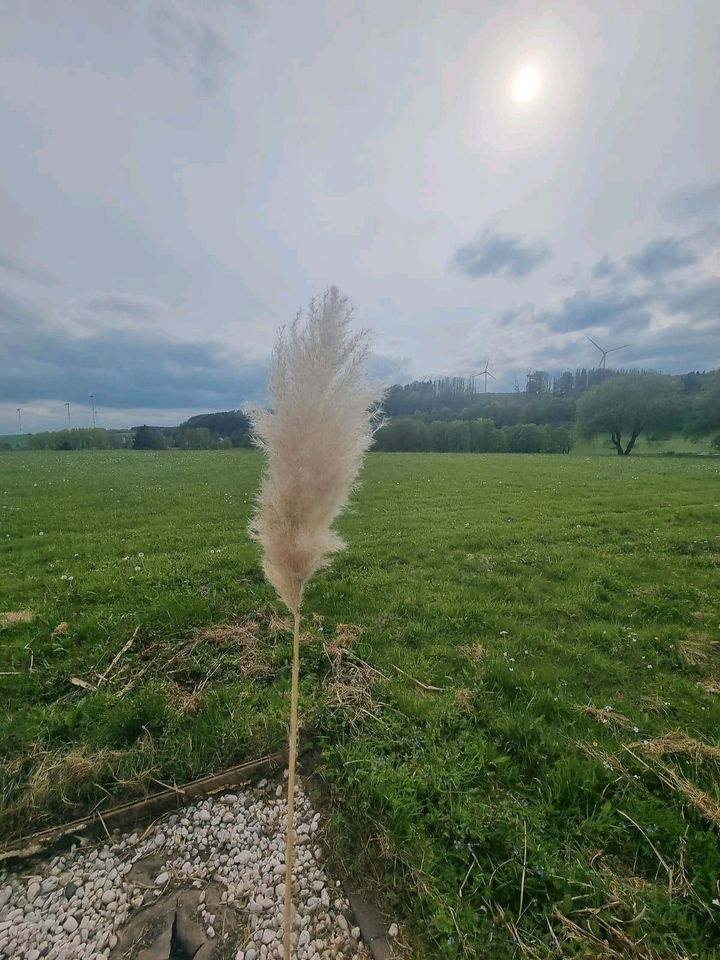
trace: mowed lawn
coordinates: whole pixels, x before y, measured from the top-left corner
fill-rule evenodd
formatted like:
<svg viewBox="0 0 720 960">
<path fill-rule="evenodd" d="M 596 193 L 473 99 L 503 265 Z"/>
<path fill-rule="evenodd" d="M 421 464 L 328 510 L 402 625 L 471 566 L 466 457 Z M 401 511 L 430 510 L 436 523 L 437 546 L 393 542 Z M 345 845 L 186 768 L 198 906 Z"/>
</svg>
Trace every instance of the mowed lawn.
<svg viewBox="0 0 720 960">
<path fill-rule="evenodd" d="M 304 737 L 314 748 L 316 770 L 325 782 L 334 857 L 400 917 L 414 957 L 715 957 L 720 943 L 720 721 L 720 469 L 716 461 L 697 459 L 498 455 L 372 454 L 351 511 L 339 524 L 350 546 L 307 590 L 301 692 Z M 245 533 L 262 464 L 256 452 L 9 453 L 0 457 L 0 611 L 32 610 L 35 619 L 0 630 L 2 837 L 13 837 L 42 826 L 260 755 L 284 743 L 291 649 L 283 612 L 260 574 L 258 550 Z"/>
</svg>

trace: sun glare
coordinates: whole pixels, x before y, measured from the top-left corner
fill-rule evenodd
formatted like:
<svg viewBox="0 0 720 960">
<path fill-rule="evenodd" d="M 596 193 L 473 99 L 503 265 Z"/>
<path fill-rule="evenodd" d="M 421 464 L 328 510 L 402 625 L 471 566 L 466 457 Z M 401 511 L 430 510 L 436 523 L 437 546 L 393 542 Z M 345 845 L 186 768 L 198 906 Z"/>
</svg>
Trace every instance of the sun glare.
<svg viewBox="0 0 720 960">
<path fill-rule="evenodd" d="M 526 103 L 531 101 L 537 97 L 540 91 L 541 85 L 541 76 L 538 70 L 530 66 L 526 66 L 518 72 L 514 79 L 512 88 L 514 100 L 519 103 Z"/>
</svg>

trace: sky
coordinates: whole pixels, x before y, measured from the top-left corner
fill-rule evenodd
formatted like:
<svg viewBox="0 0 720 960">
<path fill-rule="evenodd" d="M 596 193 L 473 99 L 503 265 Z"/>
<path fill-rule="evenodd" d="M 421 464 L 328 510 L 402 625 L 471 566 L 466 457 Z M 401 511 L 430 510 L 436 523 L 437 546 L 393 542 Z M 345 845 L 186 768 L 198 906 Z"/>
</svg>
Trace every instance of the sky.
<svg viewBox="0 0 720 960">
<path fill-rule="evenodd" d="M 535 368 L 553 372 L 596 364 L 599 357 L 588 336 L 605 348 L 630 344 L 608 358 L 608 364 L 681 372 L 720 367 L 720 10 L 716 0 L 497 2 L 493 0 L 304 0 L 73 0 L 5 0 L 0 7 L 0 128 L 3 146 L 0 185 L 0 433 L 16 432 L 21 407 L 23 432 L 66 427 L 69 404 L 72 426 L 91 426 L 93 394 L 101 427 L 179 423 L 189 415 L 264 401 L 267 361 L 278 329 L 332 283 L 352 300 L 355 323 L 372 331 L 372 375 L 387 384 L 425 377 L 474 374 L 489 364 L 497 389 L 510 390 Z"/>
</svg>

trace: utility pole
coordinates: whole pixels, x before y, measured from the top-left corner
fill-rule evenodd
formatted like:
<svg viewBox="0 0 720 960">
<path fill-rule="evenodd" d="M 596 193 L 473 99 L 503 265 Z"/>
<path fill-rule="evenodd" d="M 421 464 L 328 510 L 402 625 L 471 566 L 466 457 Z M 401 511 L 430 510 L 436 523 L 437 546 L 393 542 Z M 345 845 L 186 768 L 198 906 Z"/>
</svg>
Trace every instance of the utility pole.
<svg viewBox="0 0 720 960">
<path fill-rule="evenodd" d="M 70 407 L 70 403 L 69 401 L 64 404 L 66 406 L 67 410 L 68 425 L 68 429 L 71 429 L 71 420 Z"/>
<path fill-rule="evenodd" d="M 92 402 L 92 414 L 93 428 L 97 428 L 97 422 L 96 407 L 94 394 L 90 394 L 90 398 Z"/>
<path fill-rule="evenodd" d="M 22 412 L 20 407 L 17 408 L 18 424 L 18 430 L 19 434 L 22 434 Z"/>
</svg>

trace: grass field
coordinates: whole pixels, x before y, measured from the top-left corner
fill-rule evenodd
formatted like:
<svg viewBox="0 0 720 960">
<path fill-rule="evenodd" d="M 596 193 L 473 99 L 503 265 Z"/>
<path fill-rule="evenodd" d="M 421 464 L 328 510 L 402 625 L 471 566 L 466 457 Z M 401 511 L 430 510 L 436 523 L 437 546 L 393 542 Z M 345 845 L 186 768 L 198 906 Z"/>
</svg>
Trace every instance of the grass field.
<svg viewBox="0 0 720 960">
<path fill-rule="evenodd" d="M 340 525 L 351 547 L 309 588 L 300 700 L 305 732 L 317 750 L 339 857 L 401 916 L 416 957 L 714 957 L 720 943 L 720 776 L 720 464 L 703 459 L 379 454 L 369 457 L 353 510 Z M 0 457 L 0 611 L 32 610 L 35 618 L 0 631 L 2 836 L 10 836 L 172 782 L 188 779 L 283 745 L 291 639 L 245 532 L 262 461 L 254 452 L 12 453 Z"/>
</svg>

